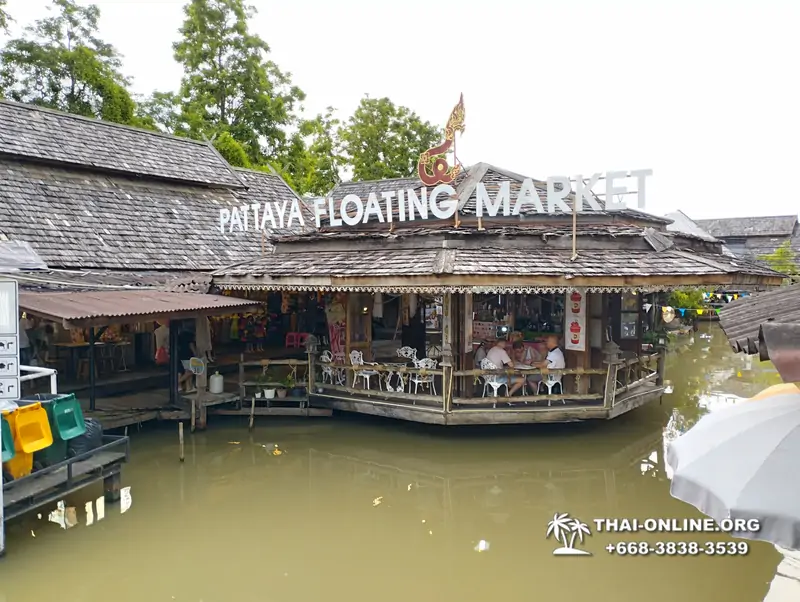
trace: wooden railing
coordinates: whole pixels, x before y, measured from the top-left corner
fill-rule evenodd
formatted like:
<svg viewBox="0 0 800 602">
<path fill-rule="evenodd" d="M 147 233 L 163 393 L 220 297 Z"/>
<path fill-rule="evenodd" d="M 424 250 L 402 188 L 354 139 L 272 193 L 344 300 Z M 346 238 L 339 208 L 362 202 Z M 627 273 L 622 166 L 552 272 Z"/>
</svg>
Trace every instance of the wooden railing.
<svg viewBox="0 0 800 602">
<path fill-rule="evenodd" d="M 502 411 L 567 405 L 563 402 L 571 402 L 572 407 L 602 406 L 608 409 L 614 407 L 617 397 L 647 382 L 659 382 L 658 362 L 664 360 L 659 353 L 622 359 L 603 368 L 573 368 L 558 370 L 527 368 L 453 370 L 450 366 L 438 366 L 435 370 L 380 363 L 353 366 L 342 363 L 322 363 L 314 355 L 309 355 L 309 361 L 295 360 L 265 360 L 247 363 L 254 365 L 308 365 L 308 392 L 346 397 L 367 398 L 374 403 L 396 403 L 447 412 L 467 411 L 470 406 L 489 406 Z M 563 387 L 556 393 L 528 394 L 528 382 L 523 395 L 507 396 L 503 387 L 495 398 L 490 386 L 485 395 L 475 396 L 463 395 L 465 389 L 472 393 L 476 387 L 483 388 L 483 376 L 497 375 L 506 377 L 510 385 L 514 379 L 538 376 L 545 380 L 548 373 L 562 376 Z M 433 386 L 420 384 L 417 393 L 411 380 L 412 375 L 433 377 Z M 366 379 L 356 375 L 365 371 L 374 373 L 369 379 L 370 387 L 366 388 Z M 329 370 L 331 374 L 323 378 L 323 370 Z M 460 388 L 462 395 L 455 395 Z"/>
<path fill-rule="evenodd" d="M 600 368 L 592 369 L 581 368 L 554 370 L 535 368 L 522 369 L 513 368 L 489 370 L 480 369 L 462 370 L 453 371 L 453 377 L 471 377 L 473 386 L 482 386 L 483 382 L 481 377 L 493 375 L 505 376 L 510 387 L 514 379 L 523 378 L 527 380 L 529 376 L 538 376 L 544 380 L 547 374 L 553 374 L 562 377 L 558 394 L 544 394 L 528 395 L 526 382 L 524 394 L 520 396 L 509 397 L 498 394 L 497 398 L 493 395 L 490 386 L 486 396 L 474 397 L 453 397 L 454 410 L 463 405 L 482 405 L 491 403 L 496 408 L 498 403 L 508 406 L 519 404 L 537 403 L 541 404 L 545 402 L 549 406 L 553 402 L 574 401 L 585 402 L 602 401 L 604 397 L 601 386 L 595 391 L 591 391 L 591 376 L 606 376 L 608 370 Z M 568 392 L 564 376 L 574 376 L 574 392 Z M 589 385 L 582 387 L 582 378 L 589 378 Z M 585 392 L 580 391 L 584 388 Z"/>
<path fill-rule="evenodd" d="M 365 396 L 405 402 L 415 405 L 433 406 L 443 410 L 446 406 L 448 395 L 444 368 L 428 369 L 409 366 L 395 366 L 383 364 L 348 365 L 344 364 L 318 362 L 316 367 L 314 388 L 339 392 L 362 397 Z M 432 376 L 434 380 L 433 387 L 428 384 L 420 384 L 418 388 L 412 380 L 413 375 L 424 377 Z M 360 372 L 374 372 L 378 375 L 369 377 L 370 389 L 366 388 L 365 378 L 355 376 Z M 322 368 L 330 368 L 333 372 L 333 383 L 327 378 L 323 383 Z M 420 393 L 409 392 L 412 387 Z M 432 394 L 435 388 L 437 394 Z"/>
<path fill-rule="evenodd" d="M 659 368 L 658 364 L 661 354 L 655 353 L 653 354 L 647 354 L 623 359 L 615 365 L 616 369 L 616 375 L 614 381 L 614 395 L 612 403 L 612 408 L 619 396 L 649 382 L 657 382 L 659 378 Z"/>
</svg>

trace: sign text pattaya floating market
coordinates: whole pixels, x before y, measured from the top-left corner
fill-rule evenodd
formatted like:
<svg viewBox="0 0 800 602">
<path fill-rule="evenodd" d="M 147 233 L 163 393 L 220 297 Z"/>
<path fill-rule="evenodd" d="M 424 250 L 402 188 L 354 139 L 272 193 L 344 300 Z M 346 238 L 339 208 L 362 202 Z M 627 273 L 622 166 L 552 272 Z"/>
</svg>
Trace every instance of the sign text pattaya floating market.
<svg viewBox="0 0 800 602">
<path fill-rule="evenodd" d="M 571 181 L 569 177 L 557 176 L 548 178 L 546 199 L 543 203 L 532 179 L 523 180 L 518 191 L 511 191 L 511 181 L 499 182 L 494 198 L 483 183 L 478 183 L 475 190 L 476 204 L 475 214 L 479 217 L 511 216 L 533 212 L 545 214 L 572 213 L 572 208 L 565 202 L 575 184 L 575 208 L 576 212 L 591 211 L 617 211 L 627 208 L 627 204 L 613 201 L 615 196 L 629 194 L 628 188 L 620 185 L 620 181 L 626 178 L 637 178 L 637 206 L 641 209 L 645 208 L 646 178 L 653 174 L 650 168 L 628 172 L 597 173 L 588 178 L 578 175 Z M 455 189 L 450 184 L 438 184 L 429 191 L 427 187 L 403 189 L 369 194 L 366 200 L 354 194 L 347 195 L 337 202 L 334 198 L 320 198 L 313 201 L 316 226 L 321 227 L 323 217 L 327 217 L 327 226 L 355 225 L 372 221 L 384 223 L 453 218 L 458 208 L 458 197 Z M 225 232 L 291 228 L 306 225 L 298 199 L 290 202 L 254 204 L 220 210 L 220 232 Z M 592 190 L 601 178 L 605 180 L 605 201 L 601 204 Z"/>
</svg>

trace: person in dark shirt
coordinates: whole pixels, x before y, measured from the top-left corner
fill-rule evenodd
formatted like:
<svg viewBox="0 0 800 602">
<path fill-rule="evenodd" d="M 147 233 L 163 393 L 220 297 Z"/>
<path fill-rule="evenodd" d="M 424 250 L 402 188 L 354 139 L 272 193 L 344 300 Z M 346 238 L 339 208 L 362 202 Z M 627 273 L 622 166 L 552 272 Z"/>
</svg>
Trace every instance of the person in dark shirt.
<svg viewBox="0 0 800 602">
<path fill-rule="evenodd" d="M 179 376 L 178 383 L 179 390 L 183 388 L 184 392 L 189 393 L 193 391 L 192 384 L 192 380 L 193 374 L 184 364 L 197 354 L 194 336 L 192 332 L 188 330 L 182 330 L 178 336 L 178 372 Z"/>
</svg>

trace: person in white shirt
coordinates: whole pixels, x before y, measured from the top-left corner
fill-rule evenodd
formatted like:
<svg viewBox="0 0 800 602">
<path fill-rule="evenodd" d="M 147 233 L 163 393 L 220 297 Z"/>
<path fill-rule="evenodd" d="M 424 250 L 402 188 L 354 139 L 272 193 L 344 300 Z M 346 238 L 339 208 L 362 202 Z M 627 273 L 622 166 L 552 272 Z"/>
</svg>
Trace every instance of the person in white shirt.
<svg viewBox="0 0 800 602">
<path fill-rule="evenodd" d="M 487 353 L 486 358 L 499 369 L 506 368 L 514 368 L 514 363 L 506 351 L 507 341 L 500 338 L 495 344 Z M 508 396 L 512 396 L 517 391 L 524 385 L 525 381 L 524 377 L 513 376 L 509 382 L 507 376 L 501 375 L 497 378 L 497 382 L 507 383 Z"/>
<path fill-rule="evenodd" d="M 565 358 L 563 352 L 558 346 L 559 341 L 557 336 L 551 335 L 546 338 L 546 345 L 548 352 L 545 360 L 536 364 L 538 368 L 553 370 L 562 370 L 566 368 Z"/>
</svg>

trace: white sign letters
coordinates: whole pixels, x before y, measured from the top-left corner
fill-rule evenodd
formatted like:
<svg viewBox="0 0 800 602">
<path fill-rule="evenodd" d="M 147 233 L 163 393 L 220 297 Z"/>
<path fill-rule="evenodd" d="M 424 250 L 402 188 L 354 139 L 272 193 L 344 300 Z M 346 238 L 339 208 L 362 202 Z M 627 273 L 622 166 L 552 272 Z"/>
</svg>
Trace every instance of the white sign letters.
<svg viewBox="0 0 800 602">
<path fill-rule="evenodd" d="M 620 171 L 593 174 L 589 178 L 578 174 L 572 179 L 563 175 L 547 178 L 546 204 L 543 203 L 532 179 L 524 179 L 516 193 L 512 193 L 510 180 L 491 184 L 492 192 L 483 181 L 478 183 L 475 190 L 476 206 L 475 212 L 478 217 L 514 216 L 524 212 L 553 214 L 573 212 L 565 200 L 574 192 L 575 211 L 617 211 L 627 208 L 626 203 L 614 201 L 616 195 L 631 194 L 620 182 L 627 178 L 637 178 L 637 208 L 645 208 L 646 177 L 653 174 L 651 169 Z M 458 209 L 458 198 L 455 188 L 446 184 L 439 184 L 429 192 L 426 187 L 403 189 L 378 193 L 370 192 L 366 201 L 355 194 L 349 194 L 337 202 L 331 197 L 314 199 L 313 204 L 316 226 L 321 228 L 323 215 L 328 217 L 326 226 L 339 227 L 343 225 L 354 226 L 372 221 L 383 223 L 452 218 Z M 220 209 L 220 232 L 224 232 L 290 228 L 294 225 L 303 227 L 305 223 L 298 198 L 290 202 L 256 204 Z M 605 179 L 605 197 L 603 203 L 599 202 L 593 191 L 600 179 Z"/>
</svg>

